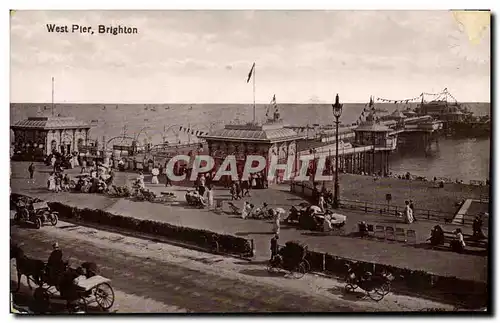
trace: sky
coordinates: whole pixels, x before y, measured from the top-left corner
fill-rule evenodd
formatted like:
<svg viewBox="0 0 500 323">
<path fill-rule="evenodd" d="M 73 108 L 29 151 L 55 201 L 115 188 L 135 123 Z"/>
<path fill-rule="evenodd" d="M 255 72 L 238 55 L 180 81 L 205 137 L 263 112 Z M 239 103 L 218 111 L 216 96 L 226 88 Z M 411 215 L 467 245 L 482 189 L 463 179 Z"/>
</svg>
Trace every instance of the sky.
<svg viewBox="0 0 500 323">
<path fill-rule="evenodd" d="M 253 81 L 246 82 L 251 66 L 255 62 L 255 98 L 257 103 L 268 103 L 275 93 L 278 103 L 331 103 L 338 92 L 342 102 L 368 102 L 370 95 L 387 99 L 400 100 L 417 96 L 422 92 L 439 92 L 445 87 L 461 102 L 490 102 L 490 39 L 489 16 L 442 11 L 16 11 L 11 16 L 10 44 L 11 102 L 51 102 L 51 77 L 55 79 L 54 102 L 96 103 L 253 103 Z M 91 26 L 95 33 L 48 33 L 46 24 L 71 25 Z M 125 26 L 137 28 L 138 34 L 98 34 L 97 29 L 100 24 L 107 26 Z"/>
</svg>

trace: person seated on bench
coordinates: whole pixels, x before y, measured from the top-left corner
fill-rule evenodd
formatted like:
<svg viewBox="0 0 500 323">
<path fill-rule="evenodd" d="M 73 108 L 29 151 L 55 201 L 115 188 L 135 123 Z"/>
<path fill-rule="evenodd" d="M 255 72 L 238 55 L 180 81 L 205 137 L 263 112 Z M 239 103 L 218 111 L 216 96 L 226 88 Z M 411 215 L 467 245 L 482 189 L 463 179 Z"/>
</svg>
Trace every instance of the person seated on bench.
<svg viewBox="0 0 500 323">
<path fill-rule="evenodd" d="M 461 229 L 457 229 L 454 231 L 455 235 L 455 239 L 450 242 L 450 246 L 452 250 L 459 253 L 463 252 L 466 246 L 463 235 L 461 231 Z"/>
<path fill-rule="evenodd" d="M 444 239 L 445 239 L 443 230 L 439 225 L 435 225 L 431 231 L 431 236 L 426 240 L 428 241 L 430 240 L 431 245 L 434 246 L 440 245 L 444 244 Z"/>
<path fill-rule="evenodd" d="M 482 231 L 482 223 L 483 225 L 482 217 L 481 215 L 477 215 L 474 220 L 472 225 L 473 229 L 473 233 L 472 237 L 475 239 L 480 240 L 486 238 L 486 237 Z"/>
</svg>

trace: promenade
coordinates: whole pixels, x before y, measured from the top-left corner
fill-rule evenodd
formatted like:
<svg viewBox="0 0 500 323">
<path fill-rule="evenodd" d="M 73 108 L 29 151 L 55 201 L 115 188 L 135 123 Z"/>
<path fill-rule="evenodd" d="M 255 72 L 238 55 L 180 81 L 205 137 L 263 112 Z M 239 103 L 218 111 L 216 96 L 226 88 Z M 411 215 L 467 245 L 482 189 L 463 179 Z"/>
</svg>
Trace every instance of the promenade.
<svg viewBox="0 0 500 323">
<path fill-rule="evenodd" d="M 307 244 L 311 250 L 329 253 L 333 255 L 370 262 L 374 262 L 416 270 L 424 270 L 438 275 L 451 276 L 478 281 L 487 281 L 488 257 L 466 254 L 458 254 L 447 251 L 427 250 L 421 245 L 429 235 L 429 231 L 437 223 L 421 220 L 410 225 L 404 223 L 398 218 L 341 210 L 347 217 L 346 232 L 356 231 L 356 223 L 362 220 L 375 224 L 391 225 L 407 229 L 411 228 L 417 232 L 418 245 L 414 246 L 397 243 L 382 242 L 346 236 L 332 235 L 324 236 L 317 232 L 311 232 L 282 225 L 280 236 L 281 243 L 291 240 L 298 240 Z M 54 194 L 46 189 L 46 181 L 50 171 L 48 167 L 38 164 L 34 184 L 28 182 L 27 162 L 12 162 L 11 192 L 35 196 L 48 201 L 55 201 L 82 208 L 99 208 L 110 212 L 137 218 L 168 222 L 168 223 L 235 235 L 253 239 L 257 251 L 256 260 L 264 260 L 270 256 L 269 246 L 272 224 L 261 220 L 244 220 L 236 216 L 224 213 L 218 214 L 211 211 L 190 208 L 183 202 L 186 187 L 175 186 L 166 188 L 162 185 L 146 185 L 156 192 L 168 191 L 176 193 L 178 202 L 173 205 L 166 205 L 147 202 L 136 202 L 121 198 L 112 198 L 102 195 L 63 192 Z M 246 200 L 258 206 L 265 202 L 274 207 L 279 206 L 286 209 L 301 202 L 301 198 L 288 192 L 288 186 L 276 186 L 266 190 L 252 190 L 252 197 L 236 202 L 239 206 Z M 135 178 L 137 174 L 116 172 L 117 186 Z M 346 177 L 342 176 L 340 185 L 343 190 L 342 198 L 348 198 L 348 186 L 355 182 L 350 176 L 351 184 L 344 183 Z M 215 189 L 215 199 L 229 199 L 228 190 Z M 442 227 L 446 230 L 452 230 L 457 227 L 461 227 L 465 233 L 471 233 L 471 228 L 449 224 Z M 435 196 L 424 199 L 424 191 L 421 187 L 422 205 L 432 199 L 440 199 Z M 71 174 L 79 172 L 79 168 L 66 171 Z M 351 189 L 359 193 L 362 190 Z M 226 205 L 223 210 L 229 211 Z M 416 203 L 421 203 L 415 197 Z M 369 177 L 362 180 L 368 181 Z"/>
</svg>

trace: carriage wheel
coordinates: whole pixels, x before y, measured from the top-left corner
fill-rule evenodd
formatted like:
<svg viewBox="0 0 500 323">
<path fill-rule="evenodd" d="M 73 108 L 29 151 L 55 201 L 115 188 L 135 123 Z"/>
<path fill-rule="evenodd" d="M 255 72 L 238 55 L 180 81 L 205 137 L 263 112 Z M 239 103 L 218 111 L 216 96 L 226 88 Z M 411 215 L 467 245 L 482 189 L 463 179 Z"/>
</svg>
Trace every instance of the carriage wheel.
<svg viewBox="0 0 500 323">
<path fill-rule="evenodd" d="M 354 292 L 357 288 L 359 286 L 352 284 L 348 283 L 347 285 L 346 283 L 345 289 L 344 287 L 346 293 L 350 293 Z"/>
<path fill-rule="evenodd" d="M 220 248 L 218 243 L 217 241 L 213 241 L 211 244 L 211 250 L 215 253 L 219 253 Z"/>
<path fill-rule="evenodd" d="M 54 213 L 53 213 L 49 215 L 50 223 L 51 221 L 52 226 L 56 226 L 58 222 L 58 216 Z"/>
<path fill-rule="evenodd" d="M 308 261 L 304 259 L 303 262 L 302 262 L 306 271 L 306 273 L 311 271 L 311 267 Z"/>
<path fill-rule="evenodd" d="M 34 221 L 34 222 L 36 229 L 40 229 L 42 225 L 42 222 L 40 218 L 36 218 Z"/>
<path fill-rule="evenodd" d="M 381 287 L 384 297 L 386 295 L 390 292 L 391 288 L 391 286 L 390 282 L 385 282 Z"/>
<path fill-rule="evenodd" d="M 18 212 L 16 212 L 14 216 L 14 221 L 17 225 L 18 224 L 20 223 L 20 216 Z"/>
<path fill-rule="evenodd" d="M 205 245 L 207 249 L 216 254 L 218 254 L 220 250 L 219 248 L 220 248 L 219 244 L 216 240 L 216 239 L 209 237 L 205 237 Z"/>
<path fill-rule="evenodd" d="M 76 184 L 74 180 L 71 180 L 69 184 L 69 188 L 72 190 L 74 190 L 76 188 Z"/>
<path fill-rule="evenodd" d="M 70 313 L 75 313 L 83 311 L 83 312 L 87 312 L 87 302 L 85 298 L 85 297 L 82 296 L 71 302 L 68 301 L 67 304 L 67 308 Z"/>
<path fill-rule="evenodd" d="M 385 295 L 382 287 L 377 287 L 373 289 L 368 291 L 367 292 L 368 296 L 373 300 L 378 302 L 379 301 L 383 299 Z"/>
<path fill-rule="evenodd" d="M 35 306 L 39 312 L 45 312 L 49 310 L 50 306 L 50 296 L 47 290 L 48 289 L 46 289 L 42 287 L 39 287 L 35 289 L 33 296 L 35 302 Z"/>
<path fill-rule="evenodd" d="M 115 298 L 114 292 L 111 286 L 107 283 L 102 283 L 95 287 L 94 292 L 95 298 L 97 303 L 103 310 L 107 310 L 109 309 L 113 306 Z"/>
<path fill-rule="evenodd" d="M 300 279 L 305 275 L 306 271 L 305 265 L 302 263 L 300 263 L 291 273 L 293 278 L 298 279 Z"/>
</svg>

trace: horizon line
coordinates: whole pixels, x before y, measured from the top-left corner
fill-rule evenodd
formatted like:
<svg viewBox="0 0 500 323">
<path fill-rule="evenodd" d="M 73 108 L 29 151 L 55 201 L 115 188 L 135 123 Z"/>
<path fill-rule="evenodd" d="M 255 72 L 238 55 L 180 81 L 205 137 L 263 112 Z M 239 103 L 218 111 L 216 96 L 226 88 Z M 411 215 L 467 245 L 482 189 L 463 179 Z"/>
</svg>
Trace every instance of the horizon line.
<svg viewBox="0 0 500 323">
<path fill-rule="evenodd" d="M 175 105 L 230 105 L 228 104 L 234 105 L 238 104 L 245 105 L 253 105 L 253 102 L 134 102 L 130 103 L 120 102 L 54 102 L 54 105 L 61 104 L 96 105 L 156 105 L 166 105 L 170 104 Z M 298 104 L 302 105 L 313 104 L 334 104 L 334 102 L 282 102 L 277 105 L 290 104 Z M 52 105 L 52 102 L 8 102 L 11 104 L 29 104 Z M 415 103 L 420 104 L 420 101 L 412 101 L 414 102 L 403 103 L 381 102 L 375 102 L 375 104 L 404 104 Z M 489 101 L 456 101 L 459 103 L 486 103 L 491 104 L 491 100 Z M 352 104 L 368 104 L 369 100 L 365 101 L 367 102 L 341 101 L 341 103 Z M 256 102 L 255 105 L 270 105 L 270 103 L 260 103 Z"/>
</svg>

